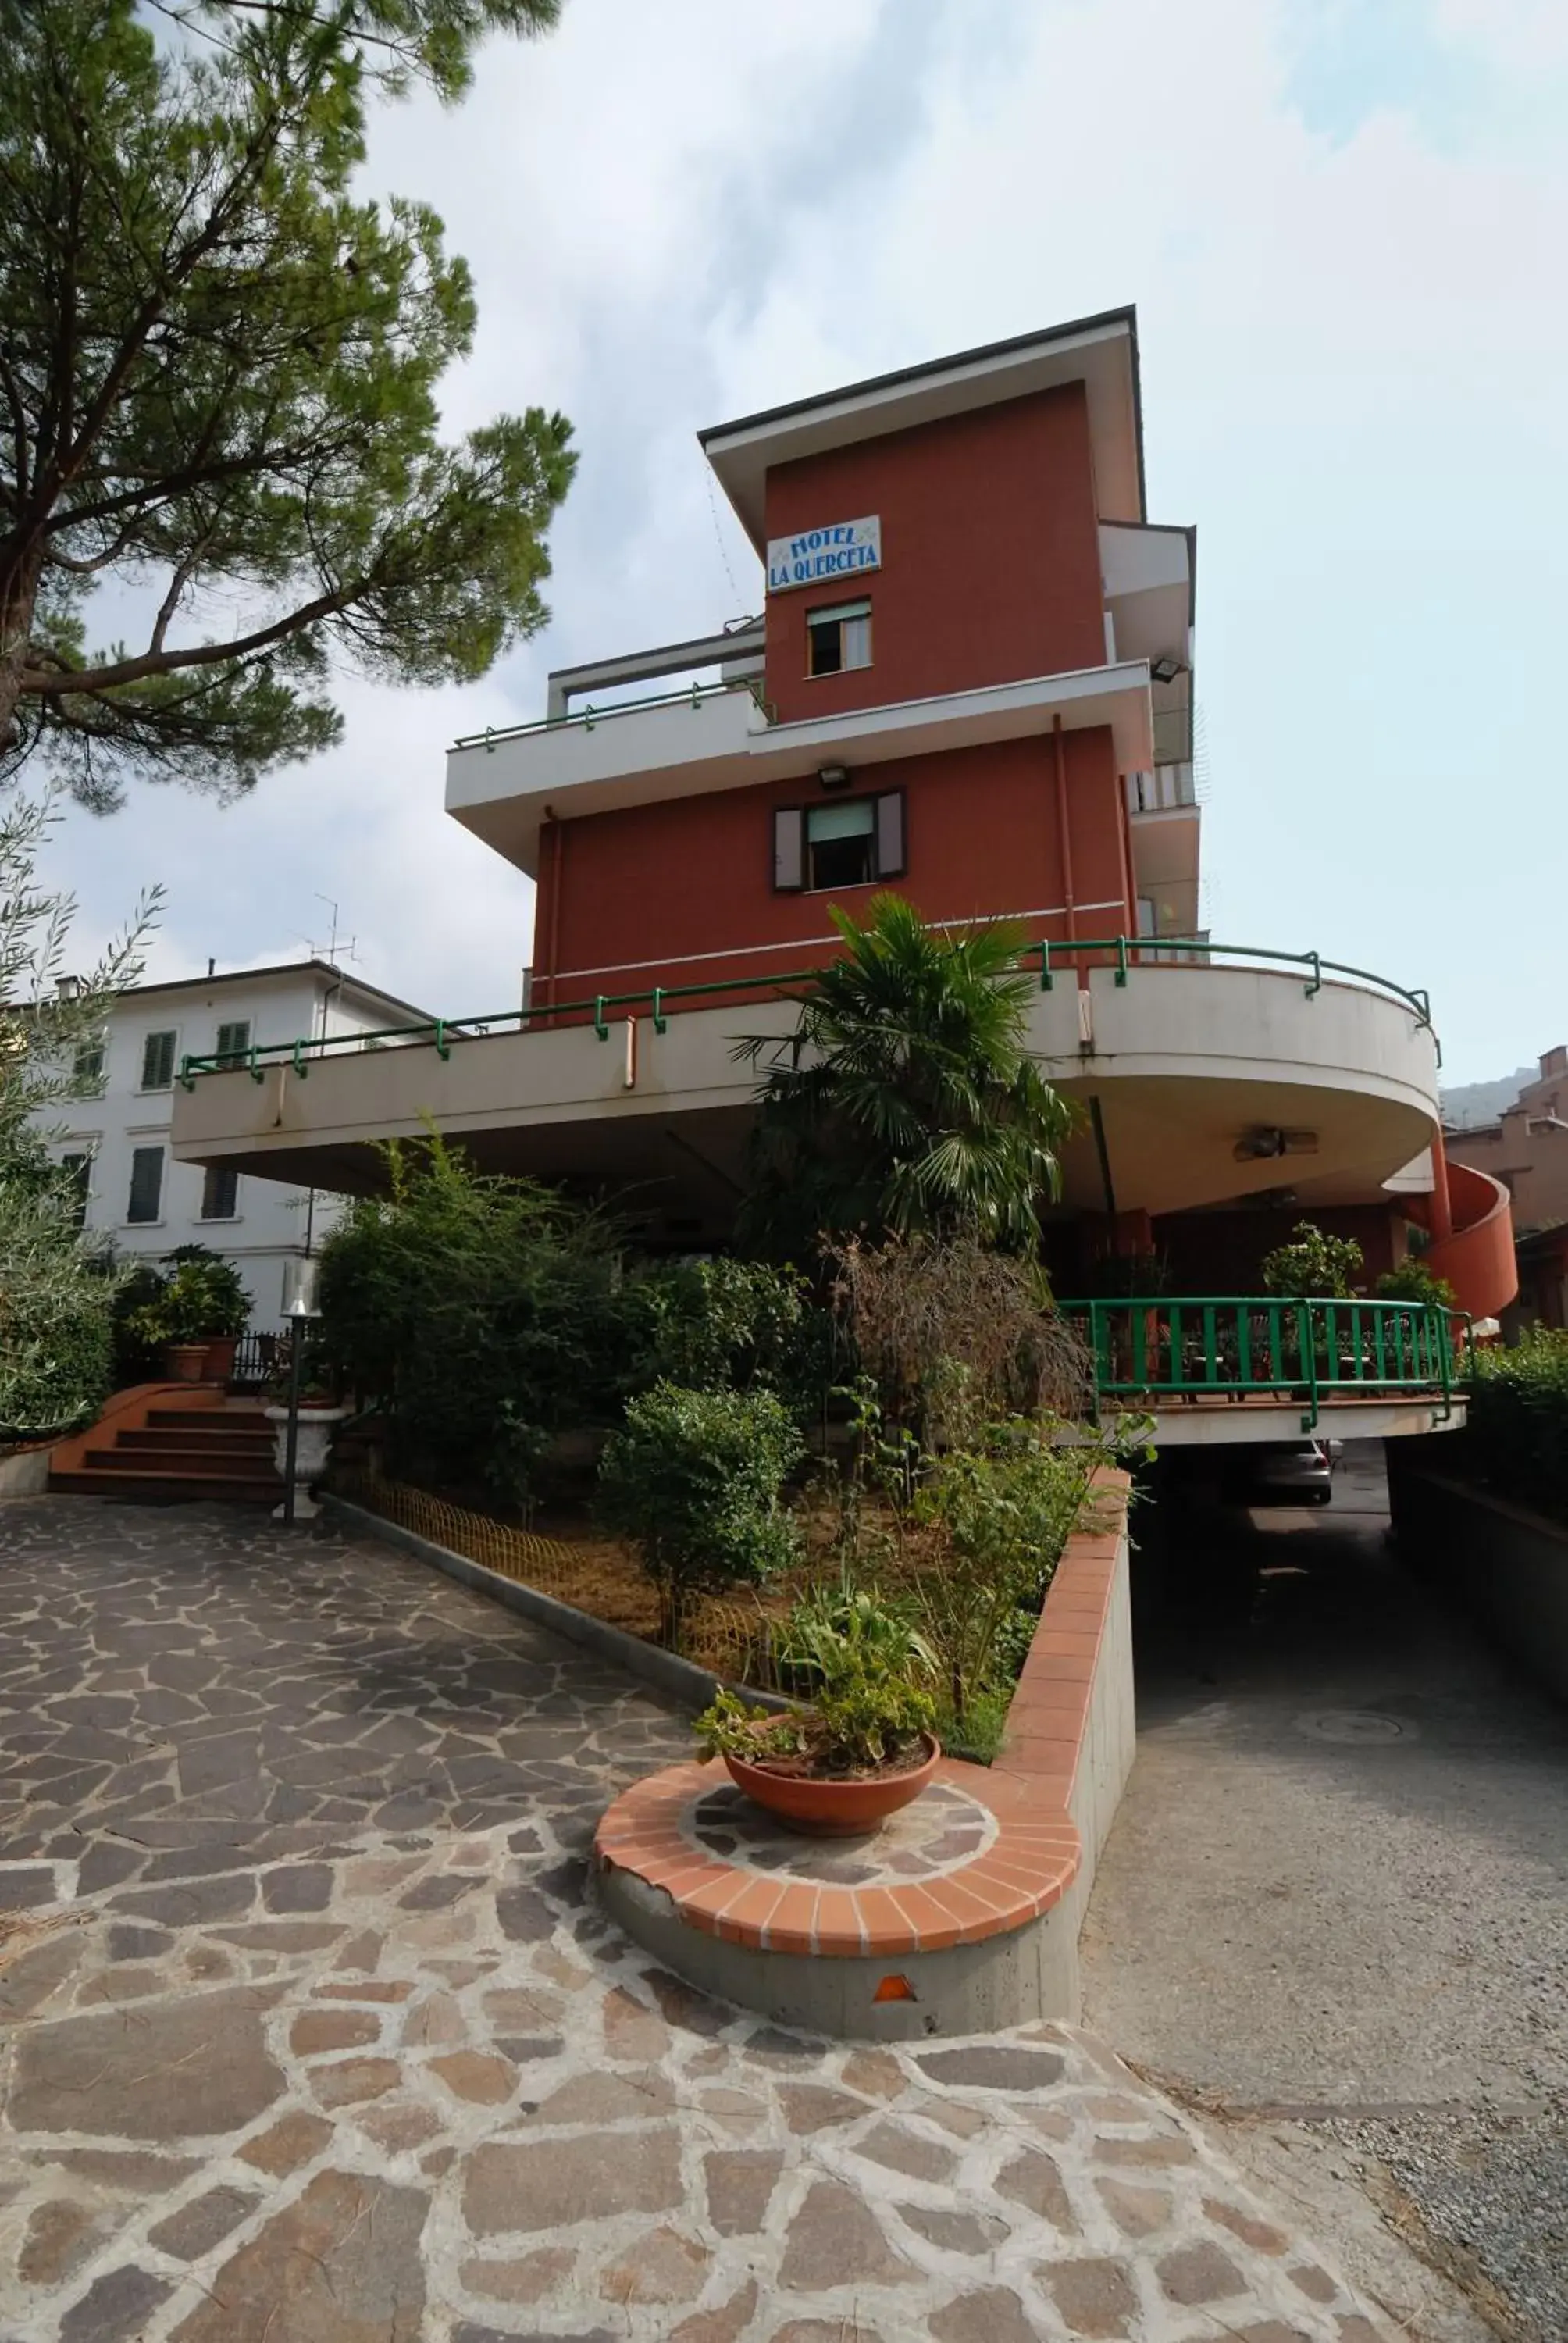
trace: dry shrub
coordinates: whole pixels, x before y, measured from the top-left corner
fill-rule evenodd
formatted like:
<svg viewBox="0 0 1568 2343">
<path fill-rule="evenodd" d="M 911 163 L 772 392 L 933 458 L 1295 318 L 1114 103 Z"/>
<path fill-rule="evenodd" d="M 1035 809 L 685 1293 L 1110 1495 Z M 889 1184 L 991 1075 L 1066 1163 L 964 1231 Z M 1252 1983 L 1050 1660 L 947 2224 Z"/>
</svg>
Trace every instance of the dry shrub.
<svg viewBox="0 0 1568 2343">
<path fill-rule="evenodd" d="M 856 1238 L 829 1253 L 834 1303 L 851 1335 L 862 1366 L 881 1386 L 889 1413 L 901 1422 L 922 1416 L 928 1437 L 942 1437 L 941 1396 L 960 1383 L 965 1414 L 992 1417 L 1048 1414 L 1074 1420 L 1089 1413 L 1094 1388 L 1091 1356 L 1077 1330 L 1056 1312 L 1039 1264 L 990 1249 L 971 1234 L 942 1242 L 919 1234 L 868 1246 Z"/>
</svg>

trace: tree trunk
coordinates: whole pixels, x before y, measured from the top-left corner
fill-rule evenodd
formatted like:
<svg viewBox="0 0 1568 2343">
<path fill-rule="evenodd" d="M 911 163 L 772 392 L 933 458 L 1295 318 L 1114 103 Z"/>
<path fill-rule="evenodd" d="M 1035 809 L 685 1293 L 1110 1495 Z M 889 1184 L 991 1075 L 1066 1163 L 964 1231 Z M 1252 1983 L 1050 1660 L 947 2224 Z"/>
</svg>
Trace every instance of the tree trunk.
<svg viewBox="0 0 1568 2343">
<path fill-rule="evenodd" d="M 29 651 L 41 568 L 41 556 L 13 539 L 0 552 L 0 754 L 15 747 L 21 737 L 16 715 L 21 696 L 21 679 Z"/>
</svg>

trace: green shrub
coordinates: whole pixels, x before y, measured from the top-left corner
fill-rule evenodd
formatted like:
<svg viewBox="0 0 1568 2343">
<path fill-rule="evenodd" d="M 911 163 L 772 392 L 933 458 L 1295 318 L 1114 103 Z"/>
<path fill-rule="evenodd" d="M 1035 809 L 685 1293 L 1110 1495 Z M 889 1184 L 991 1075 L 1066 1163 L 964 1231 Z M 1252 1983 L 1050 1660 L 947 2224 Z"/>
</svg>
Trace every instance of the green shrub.
<svg viewBox="0 0 1568 2343">
<path fill-rule="evenodd" d="M 633 1539 L 660 1594 L 662 1632 L 670 1647 L 677 1648 L 691 1594 L 762 1579 L 791 1561 L 798 1547 L 794 1525 L 779 1505 L 781 1485 L 803 1453 L 799 1434 L 778 1396 L 768 1391 L 695 1390 L 662 1381 L 628 1403 L 624 1425 L 608 1441 L 599 1469 L 599 1509 L 606 1524 Z"/>
<path fill-rule="evenodd" d="M 1027 1418 L 980 1428 L 966 1444 L 932 1456 L 914 1500 L 915 1523 L 940 1534 L 940 1563 L 920 1572 L 918 1584 L 923 1630 L 938 1658 L 944 1697 L 952 1717 L 964 1724 L 977 1701 L 1011 1680 L 1029 1645 L 1020 1617 L 1037 1614 L 1060 1554 L 1078 1519 L 1098 1451 L 1053 1442 L 1049 1426 Z"/>
<path fill-rule="evenodd" d="M 608 1416 L 624 1371 L 625 1331 L 616 1229 L 603 1216 L 573 1205 L 532 1181 L 482 1174 L 435 1136 L 417 1148 L 393 1143 L 385 1150 L 389 1193 L 356 1202 L 321 1250 L 322 1368 L 385 1416 L 392 1471 L 437 1490 L 478 1490 L 509 1506 L 527 1503 L 551 1433 Z"/>
<path fill-rule="evenodd" d="M 115 1387 L 119 1389 L 162 1376 L 162 1342 L 145 1334 L 145 1311 L 163 1292 L 164 1276 L 155 1262 L 145 1258 L 123 1263 L 111 1304 Z"/>
<path fill-rule="evenodd" d="M 748 1712 L 734 1695 L 722 1694 L 696 1727 L 707 1755 L 724 1750 L 741 1755 L 787 1755 L 806 1758 L 813 1774 L 828 1776 L 865 1773 L 907 1754 L 932 1726 L 935 1710 L 930 1686 L 935 1657 L 920 1632 L 911 1601 L 848 1585 L 817 1591 L 795 1604 L 774 1651 L 783 1674 L 806 1694 L 809 1704 L 787 1718 L 765 1721 L 761 1711 Z"/>
<path fill-rule="evenodd" d="M 1412 1255 L 1395 1268 L 1380 1275 L 1373 1289 L 1378 1299 L 1410 1301 L 1452 1310 L 1457 1307 L 1457 1298 L 1452 1285 L 1432 1272 L 1419 1257 Z"/>
<path fill-rule="evenodd" d="M 1349 1298 L 1364 1262 L 1361 1246 L 1352 1240 L 1334 1238 L 1305 1220 L 1295 1226 L 1290 1242 L 1269 1253 L 1261 1264 L 1263 1287 L 1267 1293 L 1306 1298 Z"/>
<path fill-rule="evenodd" d="M 847 1581 L 836 1589 L 819 1589 L 796 1603 L 774 1651 L 781 1668 L 807 1688 L 812 1706 L 807 1742 L 818 1769 L 827 1773 L 859 1771 L 884 1764 L 932 1725 L 935 1709 L 930 1686 L 936 1668 L 935 1654 L 920 1632 L 913 1599 L 885 1595 L 876 1587 L 853 1588 Z"/>
<path fill-rule="evenodd" d="M 30 1438 L 69 1431 L 92 1421 L 112 1387 L 114 1273 L 83 1240 L 75 1226 L 76 1200 L 67 1181 L 45 1170 L 44 1177 L 0 1178 L 0 1435 Z M 26 1171 L 43 1161 L 18 1145 L 13 1154 Z"/>
<path fill-rule="evenodd" d="M 795 1271 L 726 1256 L 650 1267 L 628 1282 L 625 1300 L 634 1349 L 633 1383 L 647 1385 L 661 1380 L 697 1389 L 770 1387 L 799 1420 L 817 1412 L 828 1377 L 828 1345 L 832 1329 L 825 1312 L 811 1305 L 806 1282 Z"/>
<path fill-rule="evenodd" d="M 1455 1455 L 1501 1493 L 1568 1522 L 1568 1332 L 1537 1328 L 1527 1332 L 1518 1345 L 1508 1349 L 1479 1350 L 1473 1354 L 1468 1396 L 1468 1428 L 1455 1445 Z"/>
<path fill-rule="evenodd" d="M 1011 1694 L 1010 1686 L 972 1694 L 961 1716 L 947 1699 L 937 1704 L 933 1727 L 946 1755 L 983 1765 L 994 1764 L 1004 1749 Z"/>
</svg>

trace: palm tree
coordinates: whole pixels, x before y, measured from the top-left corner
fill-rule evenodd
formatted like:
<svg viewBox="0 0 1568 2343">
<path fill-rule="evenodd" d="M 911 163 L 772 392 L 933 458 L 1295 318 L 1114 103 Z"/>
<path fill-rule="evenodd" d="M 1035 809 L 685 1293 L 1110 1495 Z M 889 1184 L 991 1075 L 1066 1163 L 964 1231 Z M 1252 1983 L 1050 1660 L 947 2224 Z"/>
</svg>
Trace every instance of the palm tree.
<svg viewBox="0 0 1568 2343">
<path fill-rule="evenodd" d="M 1031 980 L 1018 966 L 1027 938 L 1018 926 L 1000 921 L 960 932 L 930 928 L 904 899 L 887 893 L 874 897 L 864 926 L 836 908 L 829 911 L 845 950 L 804 987 L 798 1029 L 780 1053 L 776 1037 L 751 1036 L 736 1043 L 734 1054 L 762 1070 L 749 1193 L 740 1215 L 742 1238 L 776 1252 L 801 1254 L 821 1234 L 923 1232 L 946 1239 L 968 1231 L 1005 1250 L 1031 1253 L 1038 1241 L 1038 1202 L 1060 1193 L 1060 1150 L 1075 1125 L 1074 1109 L 1044 1079 L 1025 1048 Z"/>
</svg>

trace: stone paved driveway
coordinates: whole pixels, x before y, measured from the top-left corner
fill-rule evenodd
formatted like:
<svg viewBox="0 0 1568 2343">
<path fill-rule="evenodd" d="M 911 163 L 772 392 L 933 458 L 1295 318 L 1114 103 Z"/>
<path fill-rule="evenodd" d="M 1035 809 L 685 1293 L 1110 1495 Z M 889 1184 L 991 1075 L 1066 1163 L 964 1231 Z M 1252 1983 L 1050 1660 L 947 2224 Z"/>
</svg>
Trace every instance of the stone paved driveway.
<svg viewBox="0 0 1568 2343">
<path fill-rule="evenodd" d="M 0 1505 L 0 2007 L 7 2030 L 0 2156 L 0 2338 L 15 2343 L 502 2343 L 502 2338 L 670 2338 L 670 2343 L 998 2343 L 1109 2338 L 1133 2343 L 1382 2343 L 1392 2331 L 1349 2294 L 1331 2265 L 1253 2198 L 1195 2130 L 1087 2036 L 1054 2029 L 885 2052 L 788 2036 L 686 1990 L 615 1934 L 585 1896 L 584 1853 L 602 1804 L 631 1776 L 685 1750 L 684 1721 L 635 1685 L 390 1551 L 324 1538 L 289 1542 L 253 1518 L 212 1508 L 153 1511 L 47 1499 Z"/>
</svg>

